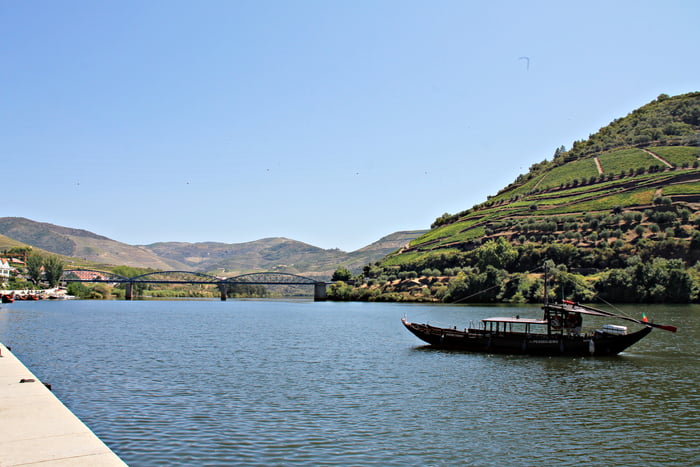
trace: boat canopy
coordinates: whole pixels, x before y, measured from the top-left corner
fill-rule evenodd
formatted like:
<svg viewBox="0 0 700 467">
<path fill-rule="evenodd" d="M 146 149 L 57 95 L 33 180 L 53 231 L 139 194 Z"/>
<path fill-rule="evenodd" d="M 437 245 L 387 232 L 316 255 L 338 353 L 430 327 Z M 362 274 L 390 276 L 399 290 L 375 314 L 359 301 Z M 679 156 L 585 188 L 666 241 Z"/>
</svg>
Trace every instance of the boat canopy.
<svg viewBox="0 0 700 467">
<path fill-rule="evenodd" d="M 607 313 L 596 310 L 589 308 L 585 308 L 581 306 L 577 305 L 559 304 L 548 304 L 546 308 L 557 311 L 567 313 L 576 313 L 594 316 L 611 317 L 619 318 L 624 319 L 625 317 L 616 315 L 612 313 Z"/>
<path fill-rule="evenodd" d="M 480 320 L 485 323 L 489 322 L 506 323 L 518 323 L 525 324 L 546 325 L 548 321 L 544 320 L 526 318 L 514 317 L 494 317 Z"/>
</svg>

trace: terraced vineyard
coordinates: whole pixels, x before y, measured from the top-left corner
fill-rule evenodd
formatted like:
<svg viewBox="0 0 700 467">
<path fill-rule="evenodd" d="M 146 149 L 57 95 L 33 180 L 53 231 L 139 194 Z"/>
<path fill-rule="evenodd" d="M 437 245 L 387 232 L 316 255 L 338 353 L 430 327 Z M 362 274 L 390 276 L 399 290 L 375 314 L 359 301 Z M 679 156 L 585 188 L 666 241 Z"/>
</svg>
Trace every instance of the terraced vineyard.
<svg viewBox="0 0 700 467">
<path fill-rule="evenodd" d="M 654 203 L 655 198 L 666 197 L 672 203 L 688 204 L 689 200 L 683 195 L 697 195 L 700 199 L 700 169 L 691 167 L 683 169 L 675 167 L 654 173 L 643 172 L 638 175 L 620 176 L 621 172 L 648 170 L 652 157 L 641 150 L 611 152 L 606 162 L 619 173 L 603 180 L 597 178 L 592 182 L 585 181 L 582 186 L 570 179 L 572 171 L 554 171 L 548 178 L 547 189 L 509 197 L 512 201 L 505 200 L 509 193 L 503 193 L 495 203 L 487 202 L 467 212 L 456 221 L 436 228 L 411 242 L 409 246 L 386 259 L 385 265 L 399 265 L 434 254 L 442 254 L 441 249 L 445 247 L 454 248 L 455 243 L 460 244 L 463 251 L 474 248 L 488 240 L 501 236 L 518 237 L 523 234 L 532 234 L 512 227 L 519 219 L 547 219 L 553 216 L 583 216 L 593 214 L 608 214 L 614 209 L 641 211 L 658 208 Z M 624 163 L 623 159 L 630 156 L 632 162 Z M 514 188 L 511 193 L 520 193 L 522 189 Z M 502 226 L 506 220 L 508 227 Z M 411 251 L 411 256 L 404 256 Z"/>
<path fill-rule="evenodd" d="M 688 167 L 693 165 L 700 157 L 700 147 L 657 147 L 653 148 L 654 152 L 668 161 L 676 167 Z"/>
<path fill-rule="evenodd" d="M 635 173 L 640 170 L 644 170 L 650 167 L 662 167 L 663 163 L 654 158 L 651 154 L 640 149 L 627 149 L 603 154 L 598 157 L 604 174 L 608 174 Z"/>
<path fill-rule="evenodd" d="M 700 255 L 700 92 L 674 97 L 663 96 L 605 127 L 585 141 L 576 141 L 570 150 L 558 149 L 553 158 L 533 165 L 528 172 L 481 204 L 456 214 L 445 214 L 434 222 L 431 230 L 376 264 L 367 266 L 356 292 L 363 299 L 419 299 L 451 301 L 475 291 L 478 283 L 501 291 L 489 297 L 493 300 L 519 301 L 532 299 L 538 278 L 530 272 L 548 258 L 563 268 L 587 272 L 566 279 L 582 298 L 593 297 L 593 284 L 615 284 L 613 288 L 619 296 L 635 299 L 683 301 L 696 299 L 700 292 Z M 667 294 L 658 277 L 672 277 L 676 273 L 675 283 L 683 283 L 683 293 Z M 644 275 L 657 277 L 658 284 L 639 284 Z M 635 270 L 653 264 L 658 270 L 654 273 Z M 652 295 L 645 295 L 647 289 L 657 290 Z"/>
</svg>

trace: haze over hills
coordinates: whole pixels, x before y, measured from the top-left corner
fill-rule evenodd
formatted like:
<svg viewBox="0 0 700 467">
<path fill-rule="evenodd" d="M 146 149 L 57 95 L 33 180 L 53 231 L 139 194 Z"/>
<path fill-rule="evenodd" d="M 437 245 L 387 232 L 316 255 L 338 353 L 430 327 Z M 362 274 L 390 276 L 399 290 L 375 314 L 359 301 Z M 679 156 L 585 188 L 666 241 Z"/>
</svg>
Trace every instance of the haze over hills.
<svg viewBox="0 0 700 467">
<path fill-rule="evenodd" d="M 230 244 L 215 242 L 188 243 L 184 242 L 165 242 L 139 246 L 128 245 L 85 230 L 71 228 L 14 217 L 0 218 L 0 233 L 17 244 L 10 243 L 8 247 L 24 244 L 54 253 L 100 264 L 123 265 L 164 270 L 186 270 L 231 275 L 254 271 L 275 271 L 320 277 L 329 277 L 337 267 L 342 266 L 357 272 L 367 263 L 376 261 L 403 246 L 426 231 L 397 232 L 359 250 L 349 253 L 336 249 L 324 249 L 286 238 L 270 238 L 238 244 Z"/>
<path fill-rule="evenodd" d="M 160 258 L 152 252 L 143 247 L 128 245 L 88 231 L 60 226 L 17 217 L 5 217 L 0 219 L 0 233 L 10 238 L 28 245 L 61 255 L 101 264 L 124 265 L 167 270 L 184 268 L 183 264 Z"/>
<path fill-rule="evenodd" d="M 396 232 L 356 251 L 349 253 L 336 249 L 324 249 L 286 238 L 268 238 L 246 243 L 232 244 L 209 242 L 196 243 L 166 242 L 144 246 L 160 257 L 180 263 L 200 271 L 208 271 L 223 270 L 225 276 L 253 270 L 277 271 L 301 274 L 306 273 L 331 274 L 337 267 L 342 266 L 352 271 L 358 271 L 367 263 L 379 260 L 388 254 L 406 245 L 413 239 L 427 231 L 414 231 Z"/>
</svg>

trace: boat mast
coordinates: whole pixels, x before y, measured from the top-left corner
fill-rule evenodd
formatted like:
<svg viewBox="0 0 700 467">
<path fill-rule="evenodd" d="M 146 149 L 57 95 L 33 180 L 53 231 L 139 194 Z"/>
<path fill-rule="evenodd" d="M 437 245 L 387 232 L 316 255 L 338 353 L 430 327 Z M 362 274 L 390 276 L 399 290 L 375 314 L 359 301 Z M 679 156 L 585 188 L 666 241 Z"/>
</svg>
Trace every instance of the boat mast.
<svg viewBox="0 0 700 467">
<path fill-rule="evenodd" d="M 550 308 L 548 306 L 548 289 L 547 285 L 548 279 L 548 272 L 547 263 L 545 260 L 544 265 L 544 299 L 543 301 L 544 319 L 547 323 L 547 335 L 551 335 L 552 331 L 551 322 Z"/>
<path fill-rule="evenodd" d="M 548 278 L 547 271 L 548 273 L 547 267 L 547 263 L 545 260 L 544 265 L 544 305 L 547 306 L 548 304 L 548 291 L 547 286 Z"/>
</svg>

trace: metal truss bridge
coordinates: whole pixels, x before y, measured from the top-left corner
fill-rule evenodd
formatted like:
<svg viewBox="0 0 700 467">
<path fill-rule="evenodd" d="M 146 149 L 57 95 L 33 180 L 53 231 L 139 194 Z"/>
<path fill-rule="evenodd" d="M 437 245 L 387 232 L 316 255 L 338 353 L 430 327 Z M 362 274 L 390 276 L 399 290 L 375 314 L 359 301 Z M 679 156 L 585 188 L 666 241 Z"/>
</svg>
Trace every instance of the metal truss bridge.
<svg viewBox="0 0 700 467">
<path fill-rule="evenodd" d="M 133 286 L 143 284 L 201 284 L 216 285 L 221 293 L 221 300 L 225 302 L 228 288 L 233 285 L 305 285 L 314 287 L 314 301 L 322 301 L 326 299 L 326 282 L 316 280 L 295 274 L 275 272 L 262 272 L 250 273 L 227 278 L 222 278 L 207 274 L 189 271 L 161 271 L 148 273 L 133 277 L 126 277 L 111 272 L 87 269 L 64 270 L 61 281 L 65 283 L 75 282 L 102 283 L 114 283 L 125 284 L 126 292 L 125 296 L 126 300 L 133 300 Z"/>
</svg>

